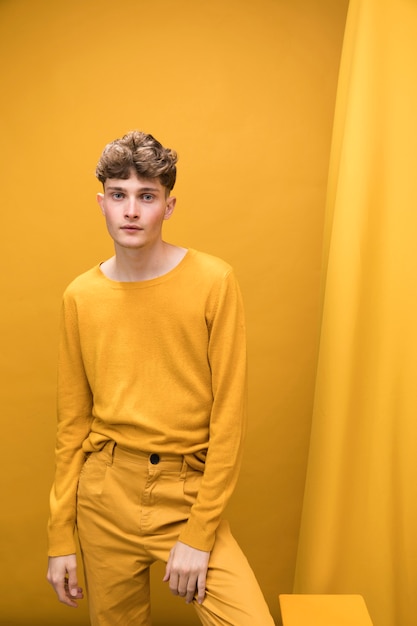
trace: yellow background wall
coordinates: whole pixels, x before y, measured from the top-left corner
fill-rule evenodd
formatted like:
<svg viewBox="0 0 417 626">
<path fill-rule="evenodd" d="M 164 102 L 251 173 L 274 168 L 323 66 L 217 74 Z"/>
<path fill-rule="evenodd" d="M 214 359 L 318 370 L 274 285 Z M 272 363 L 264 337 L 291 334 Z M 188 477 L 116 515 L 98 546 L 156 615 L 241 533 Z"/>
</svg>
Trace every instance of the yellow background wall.
<svg viewBox="0 0 417 626">
<path fill-rule="evenodd" d="M 58 604 L 45 579 L 45 529 L 50 485 L 52 480 L 55 427 L 55 369 L 58 320 L 62 291 L 73 277 L 113 253 L 94 197 L 99 188 L 93 172 L 103 144 L 133 128 L 146 130 L 180 153 L 176 216 L 166 225 L 166 238 L 184 246 L 192 246 L 223 257 L 236 267 L 245 299 L 249 334 L 250 382 L 250 426 L 242 475 L 228 514 L 231 524 L 259 579 L 275 619 L 279 622 L 278 593 L 291 591 L 302 502 L 316 360 L 323 215 L 334 101 L 347 0 L 122 0 L 118 2 L 91 0 L 0 0 L 1 122 L 1 348 L 0 352 L 1 410 L 1 623 L 18 626 L 88 624 L 86 606 L 74 611 Z M 160 583 L 164 570 L 157 567 L 154 573 L 154 626 L 197 624 L 194 613 Z"/>
</svg>

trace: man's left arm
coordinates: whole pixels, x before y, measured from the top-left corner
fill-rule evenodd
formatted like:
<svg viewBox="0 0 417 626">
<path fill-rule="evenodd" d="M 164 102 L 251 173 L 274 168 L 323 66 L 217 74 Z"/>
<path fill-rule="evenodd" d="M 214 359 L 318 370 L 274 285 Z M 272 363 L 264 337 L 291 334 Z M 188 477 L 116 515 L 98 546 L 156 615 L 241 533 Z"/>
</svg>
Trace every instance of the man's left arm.
<svg viewBox="0 0 417 626">
<path fill-rule="evenodd" d="M 191 601 L 197 588 L 199 603 L 204 599 L 206 577 L 210 553 L 214 543 L 216 530 L 224 510 L 237 482 L 242 456 L 242 446 L 246 425 L 247 382 L 246 371 L 246 337 L 243 307 L 240 290 L 232 270 L 226 274 L 219 290 L 217 307 L 209 326 L 209 342 L 208 353 L 212 375 L 212 387 L 213 401 L 210 420 L 210 436 L 204 472 L 198 496 L 191 510 L 190 518 L 180 534 L 179 540 L 171 551 L 164 580 L 168 581 L 172 593 L 185 597 L 187 601 Z"/>
</svg>

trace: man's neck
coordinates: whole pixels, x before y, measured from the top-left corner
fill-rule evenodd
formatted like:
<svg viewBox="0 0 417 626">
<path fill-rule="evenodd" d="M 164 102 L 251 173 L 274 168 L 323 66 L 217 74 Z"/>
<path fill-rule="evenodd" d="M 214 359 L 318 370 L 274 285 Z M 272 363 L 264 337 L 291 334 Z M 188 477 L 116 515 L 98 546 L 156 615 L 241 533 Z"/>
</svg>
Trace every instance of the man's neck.
<svg viewBox="0 0 417 626">
<path fill-rule="evenodd" d="M 153 279 L 163 275 L 167 273 L 176 267 L 184 257 L 187 251 L 186 249 L 163 242 L 158 250 L 153 249 L 150 251 L 143 249 L 137 250 L 115 249 L 115 256 L 104 262 L 101 266 L 104 275 L 113 280 L 120 282 L 135 282 Z"/>
</svg>

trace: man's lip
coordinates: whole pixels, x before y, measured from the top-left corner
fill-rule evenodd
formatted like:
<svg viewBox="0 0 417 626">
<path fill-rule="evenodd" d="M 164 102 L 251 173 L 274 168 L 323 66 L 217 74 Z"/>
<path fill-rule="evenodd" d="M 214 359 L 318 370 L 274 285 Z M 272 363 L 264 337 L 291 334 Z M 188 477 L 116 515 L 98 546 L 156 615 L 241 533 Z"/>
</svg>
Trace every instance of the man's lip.
<svg viewBox="0 0 417 626">
<path fill-rule="evenodd" d="M 135 225 L 126 225 L 121 227 L 121 228 L 127 230 L 144 230 L 140 227 Z"/>
</svg>

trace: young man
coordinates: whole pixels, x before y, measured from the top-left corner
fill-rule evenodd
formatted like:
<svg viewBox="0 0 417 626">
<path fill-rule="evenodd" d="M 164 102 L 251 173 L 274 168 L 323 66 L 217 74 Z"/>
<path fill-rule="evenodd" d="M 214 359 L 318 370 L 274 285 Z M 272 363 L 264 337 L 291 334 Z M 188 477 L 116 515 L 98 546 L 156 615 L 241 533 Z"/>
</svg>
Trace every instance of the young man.
<svg viewBox="0 0 417 626">
<path fill-rule="evenodd" d="M 95 171 L 104 188 L 97 198 L 114 244 L 115 256 L 75 279 L 64 294 L 59 358 L 56 478 L 51 493 L 48 579 L 62 602 L 73 608 L 84 595 L 77 581 L 74 530 L 77 526 L 87 585 L 92 626 L 150 626 L 149 566 L 158 559 L 166 563 L 165 579 L 172 593 L 193 602 L 203 625 L 272 626 L 272 620 L 254 575 L 221 516 L 237 481 L 245 426 L 246 374 L 244 317 L 239 289 L 231 266 L 212 256 L 166 243 L 162 238 L 162 223 L 173 215 L 176 199 L 170 195 L 176 179 L 176 154 L 145 133 L 134 131 L 106 146 Z"/>
</svg>

